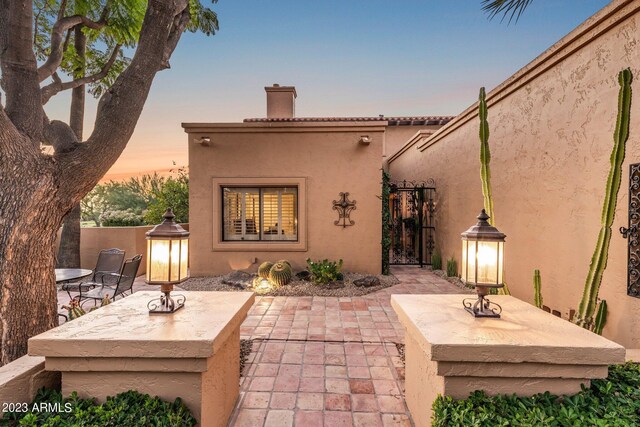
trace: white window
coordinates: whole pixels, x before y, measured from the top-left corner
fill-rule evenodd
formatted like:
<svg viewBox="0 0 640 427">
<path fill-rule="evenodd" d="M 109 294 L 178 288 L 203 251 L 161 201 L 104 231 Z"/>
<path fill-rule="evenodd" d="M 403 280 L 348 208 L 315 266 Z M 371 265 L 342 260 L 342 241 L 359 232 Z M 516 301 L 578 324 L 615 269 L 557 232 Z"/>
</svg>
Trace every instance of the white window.
<svg viewBox="0 0 640 427">
<path fill-rule="evenodd" d="M 223 205 L 223 241 L 298 241 L 298 224 L 297 187 L 222 187 Z"/>
</svg>

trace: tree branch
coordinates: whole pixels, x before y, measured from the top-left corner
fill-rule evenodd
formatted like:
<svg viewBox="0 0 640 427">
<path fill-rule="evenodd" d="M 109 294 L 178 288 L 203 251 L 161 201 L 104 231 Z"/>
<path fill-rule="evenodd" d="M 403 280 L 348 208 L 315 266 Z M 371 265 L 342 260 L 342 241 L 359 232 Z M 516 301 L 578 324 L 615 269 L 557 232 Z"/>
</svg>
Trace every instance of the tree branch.
<svg viewBox="0 0 640 427">
<path fill-rule="evenodd" d="M 44 137 L 47 143 L 54 147 L 55 153 L 60 153 L 72 151 L 79 143 L 79 142 L 74 132 L 69 125 L 61 121 L 53 120 L 49 124 L 44 126 L 44 132 L 43 130 Z"/>
<path fill-rule="evenodd" d="M 87 142 L 80 144 L 71 152 L 54 154 L 61 169 L 58 178 L 61 193 L 66 195 L 65 203 L 71 207 L 95 185 L 122 153 L 134 130 L 141 113 L 155 75 L 169 58 L 181 35 L 179 31 L 184 11 L 188 9 L 188 0 L 149 0 L 139 39 L 137 50 L 128 67 L 118 78 L 114 84 L 100 99 L 94 129 Z"/>
<path fill-rule="evenodd" d="M 0 67 L 2 72 L 3 88 L 6 93 L 6 113 L 19 131 L 35 139 L 39 138 L 42 128 L 42 120 L 44 113 L 41 102 L 39 82 L 37 74 L 37 64 L 33 48 L 33 8 L 32 1 L 10 0 L 0 0 Z"/>
<path fill-rule="evenodd" d="M 68 46 L 70 42 L 72 29 L 68 29 L 70 30 L 67 30 L 65 38 L 63 44 L 62 49 L 63 55 L 67 50 Z"/>
<path fill-rule="evenodd" d="M 53 82 L 42 88 L 42 102 L 44 106 L 51 98 L 60 92 L 66 90 L 73 89 L 80 86 L 93 83 L 106 77 L 117 58 L 121 47 L 120 45 L 116 45 L 109 59 L 98 73 L 71 81 L 67 82 L 62 82 L 58 74 L 54 72 L 52 76 Z"/>
<path fill-rule="evenodd" d="M 172 30 L 170 33 L 163 56 L 162 67 L 163 69 L 170 68 L 169 59 L 175 49 L 182 34 L 188 25 L 190 18 L 190 13 L 189 6 L 187 3 L 187 7 L 180 13 L 175 16 Z"/>
<path fill-rule="evenodd" d="M 59 8 L 57 19 L 59 20 L 63 18 L 66 13 L 67 1 L 68 0 L 62 0 L 61 3 L 60 10 Z"/>
<path fill-rule="evenodd" d="M 74 15 L 57 20 L 53 27 L 51 37 L 51 45 L 50 54 L 46 62 L 38 68 L 38 73 L 39 83 L 53 75 L 59 66 L 63 58 L 63 50 L 64 44 L 63 40 L 67 31 L 78 25 L 82 25 L 89 28 L 98 30 L 102 28 L 106 25 L 106 19 L 104 15 L 100 21 L 95 22 L 84 16 L 80 15 Z"/>
</svg>

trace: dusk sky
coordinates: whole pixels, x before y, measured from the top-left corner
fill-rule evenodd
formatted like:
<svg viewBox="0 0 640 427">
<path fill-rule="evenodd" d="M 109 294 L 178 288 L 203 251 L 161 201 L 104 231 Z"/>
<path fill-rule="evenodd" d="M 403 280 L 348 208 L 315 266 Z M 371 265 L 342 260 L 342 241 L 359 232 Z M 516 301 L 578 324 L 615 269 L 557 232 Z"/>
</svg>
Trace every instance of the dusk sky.
<svg viewBox="0 0 640 427">
<path fill-rule="evenodd" d="M 489 21 L 478 0 L 431 1 L 427 0 L 321 0 L 221 0 L 211 7 L 219 14 L 220 30 L 214 37 L 185 33 L 171 61 L 172 68 L 158 74 L 135 132 L 126 150 L 110 172 L 111 176 L 171 168 L 173 160 L 179 165 L 187 165 L 187 139 L 180 122 L 237 122 L 249 117 L 263 117 L 266 113 L 264 86 L 275 83 L 297 86 L 296 116 L 456 115 L 474 102 L 481 86 L 492 89 L 529 62 L 606 4 L 609 0 L 535 0 L 517 23 L 500 22 L 499 18 Z M 50 117 L 68 121 L 68 97 L 66 93 L 55 98 L 47 107 Z M 93 126 L 96 102 L 91 100 L 86 119 L 86 138 Z"/>
</svg>

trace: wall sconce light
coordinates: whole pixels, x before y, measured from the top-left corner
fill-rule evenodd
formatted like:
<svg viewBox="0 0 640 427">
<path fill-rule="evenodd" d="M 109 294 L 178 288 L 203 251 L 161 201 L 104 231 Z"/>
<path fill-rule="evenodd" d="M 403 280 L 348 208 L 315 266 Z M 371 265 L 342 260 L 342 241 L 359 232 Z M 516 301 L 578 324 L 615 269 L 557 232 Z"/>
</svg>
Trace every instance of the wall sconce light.
<svg viewBox="0 0 640 427">
<path fill-rule="evenodd" d="M 488 222 L 489 217 L 483 208 L 478 218 L 478 223 L 461 234 L 462 240 L 462 279 L 466 285 L 474 285 L 478 296 L 474 303 L 474 298 L 463 299 L 463 305 L 466 310 L 475 317 L 482 317 L 499 318 L 502 308 L 497 304 L 490 302 L 486 297 L 491 289 L 504 288 L 503 277 L 504 245 L 506 235 L 500 232 Z"/>
<path fill-rule="evenodd" d="M 368 135 L 364 135 L 362 136 L 361 136 L 358 142 L 359 144 L 364 145 L 369 145 L 372 141 L 372 140 Z"/>
<path fill-rule="evenodd" d="M 177 295 L 175 301 L 171 296 L 174 285 L 183 282 L 189 277 L 188 262 L 189 233 L 173 220 L 175 216 L 170 208 L 165 211 L 163 222 L 146 233 L 147 247 L 147 266 L 145 282 L 152 285 L 161 285 L 162 296 L 148 302 L 149 314 L 170 314 L 182 308 L 186 300 L 185 295 Z"/>
<path fill-rule="evenodd" d="M 195 140 L 196 142 L 197 143 L 203 146 L 210 146 L 211 140 L 212 139 L 208 136 L 204 136 Z"/>
</svg>

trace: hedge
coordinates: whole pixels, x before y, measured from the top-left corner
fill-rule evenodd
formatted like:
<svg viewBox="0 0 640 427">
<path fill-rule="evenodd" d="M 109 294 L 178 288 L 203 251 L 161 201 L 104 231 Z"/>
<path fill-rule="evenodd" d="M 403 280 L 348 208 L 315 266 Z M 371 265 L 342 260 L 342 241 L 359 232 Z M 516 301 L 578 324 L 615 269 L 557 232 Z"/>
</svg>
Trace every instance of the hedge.
<svg viewBox="0 0 640 427">
<path fill-rule="evenodd" d="M 572 396 L 556 396 L 549 393 L 538 394 L 531 397 L 503 396 L 488 397 L 484 392 L 476 391 L 466 399 L 454 400 L 450 397 L 438 397 L 433 406 L 433 427 L 460 426 L 470 427 L 527 426 L 542 426 L 546 427 L 563 426 L 598 426 L 617 427 L 640 426 L 640 364 L 630 363 L 610 366 L 608 378 L 600 380 L 591 380 L 591 386 Z"/>
<path fill-rule="evenodd" d="M 68 398 L 64 398 L 59 391 L 44 389 L 40 389 L 33 402 L 28 405 L 29 412 L 6 412 L 0 422 L 0 426 L 55 427 L 79 426 L 94 427 L 120 427 L 124 426 L 139 427 L 147 426 L 162 427 L 180 427 L 195 426 L 196 421 L 179 397 L 172 403 L 134 391 L 129 391 L 119 394 L 114 397 L 108 397 L 105 403 L 99 405 L 92 399 L 80 399 L 74 391 Z M 47 406 L 52 412 L 46 411 Z"/>
</svg>

